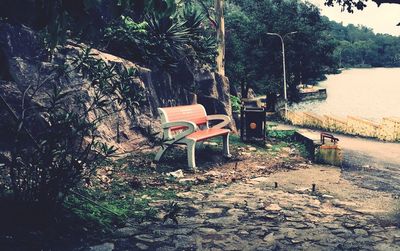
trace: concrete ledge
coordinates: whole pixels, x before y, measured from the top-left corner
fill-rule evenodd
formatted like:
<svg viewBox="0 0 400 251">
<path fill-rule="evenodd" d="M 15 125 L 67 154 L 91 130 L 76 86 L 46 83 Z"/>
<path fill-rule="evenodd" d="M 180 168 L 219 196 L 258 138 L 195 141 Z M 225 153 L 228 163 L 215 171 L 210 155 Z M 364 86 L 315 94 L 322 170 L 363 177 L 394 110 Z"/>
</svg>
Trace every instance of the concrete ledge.
<svg viewBox="0 0 400 251">
<path fill-rule="evenodd" d="M 312 133 L 308 133 L 303 131 L 296 131 L 294 135 L 294 140 L 304 144 L 309 155 L 311 160 L 315 161 L 315 156 L 316 148 L 317 148 L 322 145 L 319 137 Z"/>
<path fill-rule="evenodd" d="M 294 135 L 294 140 L 295 140 L 304 144 L 309 155 L 311 160 L 317 163 L 326 164 L 337 166 L 341 167 L 343 159 L 342 152 L 341 148 L 337 145 L 329 144 L 324 144 L 323 146 L 320 140 L 320 135 L 315 133 L 304 131 L 297 131 Z"/>
</svg>

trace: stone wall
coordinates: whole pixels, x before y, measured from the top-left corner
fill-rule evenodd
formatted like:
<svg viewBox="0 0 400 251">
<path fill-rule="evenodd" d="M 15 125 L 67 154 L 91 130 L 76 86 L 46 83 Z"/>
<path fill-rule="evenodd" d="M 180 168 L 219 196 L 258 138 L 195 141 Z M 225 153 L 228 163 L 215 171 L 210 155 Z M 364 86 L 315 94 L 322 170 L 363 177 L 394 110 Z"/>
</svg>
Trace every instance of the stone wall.
<svg viewBox="0 0 400 251">
<path fill-rule="evenodd" d="M 373 122 L 363 118 L 353 116 L 349 116 L 346 118 L 341 118 L 330 115 L 326 115 L 320 116 L 310 112 L 302 112 L 288 111 L 287 116 L 287 120 L 294 125 L 304 126 L 321 129 L 332 132 L 338 132 L 366 137 L 375 138 L 387 141 L 400 141 L 400 118 L 391 117 L 382 119 L 380 123 Z"/>
</svg>

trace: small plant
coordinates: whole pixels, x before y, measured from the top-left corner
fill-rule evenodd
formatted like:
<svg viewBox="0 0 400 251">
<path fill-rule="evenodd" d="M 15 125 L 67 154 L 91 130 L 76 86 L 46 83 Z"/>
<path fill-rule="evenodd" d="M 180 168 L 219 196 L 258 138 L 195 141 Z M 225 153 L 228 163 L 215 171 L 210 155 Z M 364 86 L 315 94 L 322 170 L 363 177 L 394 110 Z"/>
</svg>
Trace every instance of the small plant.
<svg viewBox="0 0 400 251">
<path fill-rule="evenodd" d="M 236 112 L 240 112 L 241 106 L 241 101 L 239 97 L 232 95 L 230 95 L 230 98 L 232 106 L 232 111 Z"/>
<path fill-rule="evenodd" d="M 178 224 L 177 216 L 181 211 L 181 209 L 178 203 L 174 202 L 170 202 L 165 208 L 166 213 L 163 219 L 164 222 L 170 219 L 176 224 Z"/>
<path fill-rule="evenodd" d="M 292 141 L 292 138 L 295 132 L 295 130 L 267 130 L 267 137 L 277 139 L 275 140 L 290 141 L 288 142 Z"/>
</svg>

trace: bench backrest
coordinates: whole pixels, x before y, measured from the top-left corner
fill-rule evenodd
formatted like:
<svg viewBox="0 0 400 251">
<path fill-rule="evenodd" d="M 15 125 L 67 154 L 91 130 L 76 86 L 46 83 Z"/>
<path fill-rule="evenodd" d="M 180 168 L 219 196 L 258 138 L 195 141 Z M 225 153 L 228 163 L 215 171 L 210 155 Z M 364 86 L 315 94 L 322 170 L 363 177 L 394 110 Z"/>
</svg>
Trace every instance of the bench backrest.
<svg viewBox="0 0 400 251">
<path fill-rule="evenodd" d="M 194 123 L 199 126 L 203 125 L 207 125 L 207 116 L 205 108 L 199 104 L 189 105 L 172 107 L 158 108 L 161 118 L 161 123 L 180 121 L 189 121 Z M 183 127 L 174 127 L 169 130 L 173 131 L 183 129 Z"/>
</svg>

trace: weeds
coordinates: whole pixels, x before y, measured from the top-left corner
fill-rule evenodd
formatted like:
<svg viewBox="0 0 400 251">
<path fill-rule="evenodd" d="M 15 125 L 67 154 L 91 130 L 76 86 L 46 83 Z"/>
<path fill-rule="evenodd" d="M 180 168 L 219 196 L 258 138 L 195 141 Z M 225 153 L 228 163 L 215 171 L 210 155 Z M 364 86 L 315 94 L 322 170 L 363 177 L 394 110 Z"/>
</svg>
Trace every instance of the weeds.
<svg viewBox="0 0 400 251">
<path fill-rule="evenodd" d="M 170 202 L 165 208 L 166 213 L 163 219 L 164 222 L 170 219 L 176 224 L 178 224 L 177 216 L 181 211 L 181 209 L 177 202 Z"/>
</svg>

